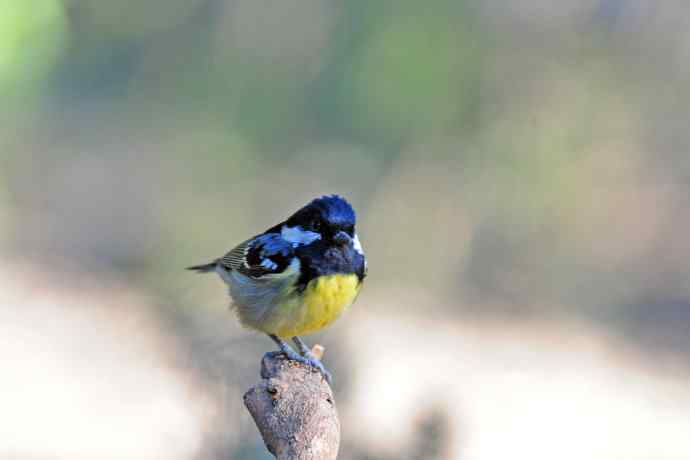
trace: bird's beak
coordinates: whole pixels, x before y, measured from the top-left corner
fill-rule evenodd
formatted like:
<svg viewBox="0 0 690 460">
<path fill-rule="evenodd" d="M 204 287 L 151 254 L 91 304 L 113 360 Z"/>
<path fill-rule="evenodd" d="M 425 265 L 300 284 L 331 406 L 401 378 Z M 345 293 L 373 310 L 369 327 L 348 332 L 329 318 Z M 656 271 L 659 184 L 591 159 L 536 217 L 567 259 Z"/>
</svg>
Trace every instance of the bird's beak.
<svg viewBox="0 0 690 460">
<path fill-rule="evenodd" d="M 339 245 L 344 246 L 350 243 L 352 239 L 351 238 L 346 232 L 343 231 L 339 231 L 334 235 L 333 240 L 334 242 Z"/>
</svg>

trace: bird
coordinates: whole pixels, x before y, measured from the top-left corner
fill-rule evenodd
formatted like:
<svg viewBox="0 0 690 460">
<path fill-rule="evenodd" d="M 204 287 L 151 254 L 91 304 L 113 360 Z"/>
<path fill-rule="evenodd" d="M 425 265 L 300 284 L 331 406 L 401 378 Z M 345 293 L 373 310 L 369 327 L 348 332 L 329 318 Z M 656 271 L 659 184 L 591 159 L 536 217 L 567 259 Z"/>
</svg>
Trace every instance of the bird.
<svg viewBox="0 0 690 460">
<path fill-rule="evenodd" d="M 314 199 L 280 223 L 238 245 L 224 255 L 209 263 L 187 267 L 191 270 L 200 273 L 216 273 L 229 287 L 231 306 L 243 326 L 268 335 L 280 350 L 272 353 L 282 353 L 289 360 L 300 362 L 320 372 L 330 384 L 333 377 L 300 337 L 320 330 L 334 321 L 355 302 L 368 271 L 366 258 L 356 230 L 356 213 L 346 199 L 338 195 L 325 195 Z M 285 341 L 291 339 L 297 348 L 297 352 Z"/>
</svg>

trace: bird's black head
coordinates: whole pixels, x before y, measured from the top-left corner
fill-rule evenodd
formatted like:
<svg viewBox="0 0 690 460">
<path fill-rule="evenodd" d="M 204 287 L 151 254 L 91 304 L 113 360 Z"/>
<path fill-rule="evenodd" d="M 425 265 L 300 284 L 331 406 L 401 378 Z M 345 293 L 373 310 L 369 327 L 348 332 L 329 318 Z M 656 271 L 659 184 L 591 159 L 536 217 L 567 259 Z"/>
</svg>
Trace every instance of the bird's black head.
<svg viewBox="0 0 690 460">
<path fill-rule="evenodd" d="M 302 271 L 298 284 L 302 289 L 312 279 L 319 276 L 337 273 L 356 274 L 361 281 L 366 275 L 366 262 L 360 241 L 355 230 L 356 216 L 352 207 L 342 196 L 330 195 L 313 200 L 290 217 L 279 229 L 283 239 L 293 244 L 295 252 L 302 262 Z"/>
<path fill-rule="evenodd" d="M 286 227 L 300 230 L 309 234 L 319 235 L 321 240 L 344 245 L 350 243 L 355 234 L 356 215 L 352 207 L 342 196 L 330 195 L 315 199 L 293 214 L 285 223 Z"/>
</svg>

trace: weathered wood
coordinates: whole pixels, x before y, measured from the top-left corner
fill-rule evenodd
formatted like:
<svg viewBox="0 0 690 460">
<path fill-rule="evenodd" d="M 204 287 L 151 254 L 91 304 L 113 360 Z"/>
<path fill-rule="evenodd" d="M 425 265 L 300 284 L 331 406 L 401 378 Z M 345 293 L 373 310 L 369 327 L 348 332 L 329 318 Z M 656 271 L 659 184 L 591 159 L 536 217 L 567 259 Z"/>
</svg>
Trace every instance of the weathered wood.
<svg viewBox="0 0 690 460">
<path fill-rule="evenodd" d="M 244 398 L 245 405 L 252 416 L 269 451 L 279 460 L 333 460 L 337 457 L 340 435 L 340 425 L 331 388 L 318 371 L 300 363 L 286 360 L 282 354 L 266 355 L 261 364 L 261 381 L 245 393 Z M 323 354 L 323 348 L 315 346 L 313 352 L 318 355 Z"/>
</svg>

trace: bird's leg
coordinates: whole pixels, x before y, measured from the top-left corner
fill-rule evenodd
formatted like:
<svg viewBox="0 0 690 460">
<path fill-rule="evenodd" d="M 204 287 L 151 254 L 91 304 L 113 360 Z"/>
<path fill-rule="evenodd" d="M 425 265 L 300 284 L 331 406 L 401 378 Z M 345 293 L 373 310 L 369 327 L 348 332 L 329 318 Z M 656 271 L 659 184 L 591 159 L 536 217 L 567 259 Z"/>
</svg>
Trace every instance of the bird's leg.
<svg viewBox="0 0 690 460">
<path fill-rule="evenodd" d="M 269 337 L 277 344 L 280 349 L 280 352 L 284 354 L 287 359 L 296 361 L 300 362 L 304 362 L 304 358 L 290 347 L 289 344 L 276 335 L 270 334 L 269 333 Z"/>
<path fill-rule="evenodd" d="M 305 360 L 307 364 L 318 369 L 326 379 L 329 384 L 332 383 L 332 377 L 330 373 L 325 368 L 321 361 L 317 358 L 314 355 L 302 339 L 295 335 L 292 339 L 297 346 L 300 353 Z"/>
<path fill-rule="evenodd" d="M 300 337 L 296 336 L 292 338 L 293 342 L 296 344 L 301 355 L 306 356 L 311 355 L 311 351 L 310 350 L 306 344 Z"/>
</svg>

